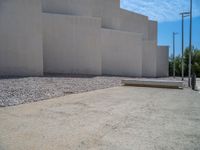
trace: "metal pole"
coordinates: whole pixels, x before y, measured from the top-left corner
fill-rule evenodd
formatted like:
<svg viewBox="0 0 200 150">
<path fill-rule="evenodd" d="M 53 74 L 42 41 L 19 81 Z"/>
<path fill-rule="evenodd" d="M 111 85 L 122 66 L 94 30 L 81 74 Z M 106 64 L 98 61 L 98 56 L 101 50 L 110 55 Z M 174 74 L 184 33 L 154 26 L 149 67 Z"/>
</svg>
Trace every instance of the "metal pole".
<svg viewBox="0 0 200 150">
<path fill-rule="evenodd" d="M 175 69 L 176 71 L 175 66 L 175 32 L 173 32 L 173 76 L 175 79 Z"/>
<path fill-rule="evenodd" d="M 189 47 L 189 64 L 188 79 L 188 86 L 191 87 L 191 70 L 192 66 L 191 68 L 192 56 L 192 0 L 190 0 L 190 40 L 189 44 L 190 42 Z"/>
<path fill-rule="evenodd" d="M 184 79 L 184 18 L 190 16 L 190 12 L 183 12 L 179 14 L 182 16 L 182 82 Z"/>
<path fill-rule="evenodd" d="M 175 79 L 176 75 L 176 74 L 175 70 L 176 72 L 175 59 L 176 54 L 175 47 L 175 43 L 176 45 L 175 40 L 175 35 L 179 34 L 175 32 L 173 32 L 173 76 Z"/>
<path fill-rule="evenodd" d="M 184 81 L 184 14 L 182 14 L 182 81 Z"/>
<path fill-rule="evenodd" d="M 182 15 L 182 82 L 184 79 L 184 17 L 188 17 L 190 14 L 190 12 L 183 12 L 179 14 Z"/>
</svg>

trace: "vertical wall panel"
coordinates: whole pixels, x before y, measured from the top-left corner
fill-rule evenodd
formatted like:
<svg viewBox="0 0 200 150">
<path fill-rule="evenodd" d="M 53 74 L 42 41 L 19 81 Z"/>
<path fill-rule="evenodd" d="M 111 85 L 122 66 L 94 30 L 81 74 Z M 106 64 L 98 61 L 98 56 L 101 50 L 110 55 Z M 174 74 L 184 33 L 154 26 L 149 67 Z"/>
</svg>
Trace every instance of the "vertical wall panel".
<svg viewBox="0 0 200 150">
<path fill-rule="evenodd" d="M 16 76 L 43 75 L 43 64 L 42 35 L 41 4 L 40 0 L 1 0 L 0 3 L 0 76 Z"/>
<path fill-rule="evenodd" d="M 158 46 L 157 53 L 157 77 L 165 77 L 169 76 L 169 47 L 167 46 Z"/>
<path fill-rule="evenodd" d="M 142 35 L 140 34 L 126 32 L 114 30 L 104 29 L 102 29 L 102 34 L 101 38 L 102 44 L 102 70 L 103 74 L 108 75 L 115 75 L 126 76 L 141 77 L 142 75 Z"/>
<path fill-rule="evenodd" d="M 148 41 L 143 41 L 143 54 L 142 58 L 143 64 L 142 68 L 143 70 L 143 77 L 156 77 L 157 73 L 157 46 L 156 41 L 152 41 L 146 40 Z"/>
<path fill-rule="evenodd" d="M 101 19 L 97 18 L 89 17 L 73 16 L 54 14 L 50 14 L 44 13 L 43 18 L 44 24 L 43 22 L 44 36 L 43 40 L 44 42 L 44 71 L 48 73 L 62 73 L 83 74 L 88 74 L 101 75 L 101 60 L 100 39 Z"/>
</svg>

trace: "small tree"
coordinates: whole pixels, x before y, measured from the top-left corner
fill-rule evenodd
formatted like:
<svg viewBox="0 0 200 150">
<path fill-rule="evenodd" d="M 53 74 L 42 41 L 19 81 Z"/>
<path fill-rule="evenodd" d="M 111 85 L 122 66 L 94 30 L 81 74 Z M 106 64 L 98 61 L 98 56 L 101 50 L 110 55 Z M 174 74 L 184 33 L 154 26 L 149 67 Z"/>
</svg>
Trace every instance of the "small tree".
<svg viewBox="0 0 200 150">
<path fill-rule="evenodd" d="M 193 48 L 192 55 L 192 73 L 194 73 L 198 76 L 196 77 L 200 77 L 200 50 L 196 48 L 197 49 Z M 190 49 L 186 48 L 184 54 L 184 75 L 187 76 L 188 76 L 188 72 L 189 68 L 188 66 L 189 62 L 189 50 Z M 181 76 L 182 72 L 181 70 L 182 68 L 182 58 L 180 55 L 176 57 L 175 60 L 176 72 L 176 76 Z M 174 61 L 172 56 L 170 56 L 169 63 L 169 75 L 172 76 L 173 74 L 173 65 Z"/>
<path fill-rule="evenodd" d="M 181 69 L 182 71 L 182 60 L 180 55 L 176 57 L 175 60 L 176 71 L 174 72 L 176 72 L 176 76 L 181 76 L 182 72 Z"/>
<path fill-rule="evenodd" d="M 200 50 L 196 49 L 193 51 L 193 55 L 192 59 L 193 57 L 192 62 L 192 72 L 195 73 L 199 78 L 200 76 Z"/>
<path fill-rule="evenodd" d="M 169 58 L 169 76 L 173 76 L 173 57 L 172 54 Z"/>
</svg>

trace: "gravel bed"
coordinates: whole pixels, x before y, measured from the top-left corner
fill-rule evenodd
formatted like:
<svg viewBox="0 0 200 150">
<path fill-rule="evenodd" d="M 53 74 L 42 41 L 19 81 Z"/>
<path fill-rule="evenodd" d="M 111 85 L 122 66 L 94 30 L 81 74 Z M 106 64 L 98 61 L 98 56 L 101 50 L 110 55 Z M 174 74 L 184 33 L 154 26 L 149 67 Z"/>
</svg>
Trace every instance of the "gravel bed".
<svg viewBox="0 0 200 150">
<path fill-rule="evenodd" d="M 25 78 L 7 79 L 0 79 L 0 107 L 11 106 L 27 103 L 32 102 L 43 100 L 56 97 L 64 96 L 70 94 L 85 92 L 100 89 L 108 88 L 118 86 L 122 85 L 121 84 L 121 80 L 126 78 L 118 77 L 108 77 L 100 76 L 102 77 L 80 76 L 68 76 L 62 77 L 56 76 L 58 77 L 29 77 Z"/>
<path fill-rule="evenodd" d="M 120 77 L 98 76 L 82 76 L 78 75 L 76 76 L 66 75 L 64 76 L 54 76 L 38 77 L 16 78 L 8 78 L 6 79 L 0 78 L 0 107 L 11 106 L 13 106 L 26 103 L 34 102 L 47 99 L 63 96 L 70 94 L 72 94 L 107 88 L 119 86 L 121 85 L 121 80 L 124 79 L 129 79 L 125 77 Z M 174 80 L 173 78 L 164 78 L 162 79 L 167 79 Z M 181 80 L 181 78 L 176 78 L 176 80 Z M 185 84 L 187 83 L 186 81 Z"/>
</svg>

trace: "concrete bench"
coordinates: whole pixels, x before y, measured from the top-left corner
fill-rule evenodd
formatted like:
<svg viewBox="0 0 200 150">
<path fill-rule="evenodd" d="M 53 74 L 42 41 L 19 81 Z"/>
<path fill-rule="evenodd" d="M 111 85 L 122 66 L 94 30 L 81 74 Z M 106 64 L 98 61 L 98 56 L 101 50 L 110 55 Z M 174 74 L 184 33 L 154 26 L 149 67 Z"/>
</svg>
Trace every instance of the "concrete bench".
<svg viewBox="0 0 200 150">
<path fill-rule="evenodd" d="M 122 84 L 129 86 L 134 86 L 147 87 L 151 87 L 166 88 L 178 88 L 183 89 L 184 87 L 184 85 L 182 81 L 178 81 L 166 80 L 148 79 L 132 79 L 128 80 L 122 80 Z"/>
</svg>

